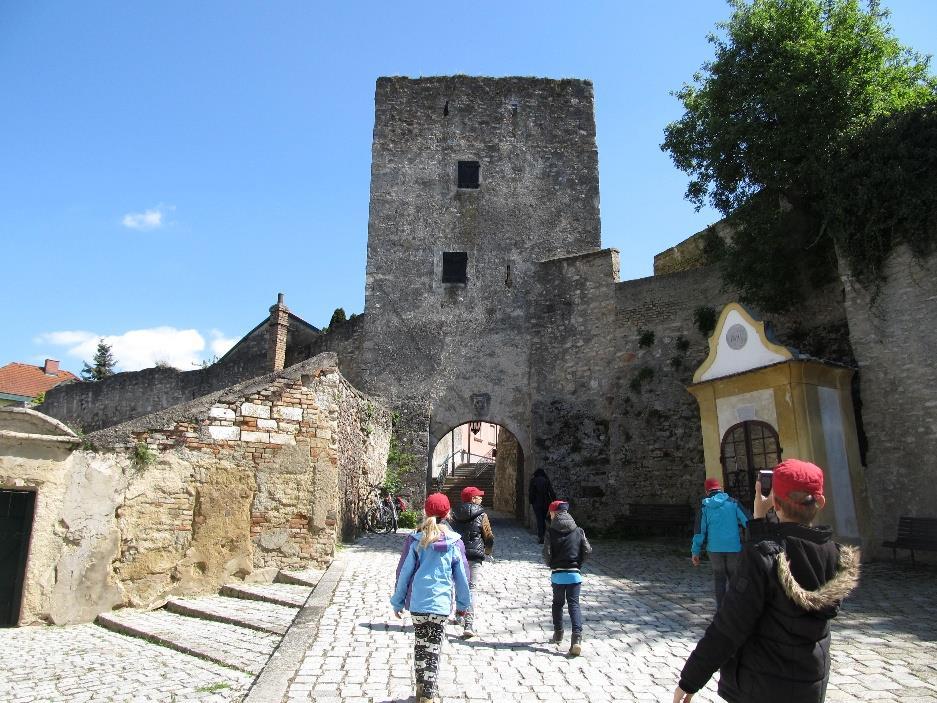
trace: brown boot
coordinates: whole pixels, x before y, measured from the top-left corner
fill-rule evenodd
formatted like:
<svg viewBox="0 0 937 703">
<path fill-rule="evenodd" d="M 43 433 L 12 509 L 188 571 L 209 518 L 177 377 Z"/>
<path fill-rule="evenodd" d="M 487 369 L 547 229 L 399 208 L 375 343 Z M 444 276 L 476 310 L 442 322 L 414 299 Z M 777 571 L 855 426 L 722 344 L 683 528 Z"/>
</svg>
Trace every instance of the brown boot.
<svg viewBox="0 0 937 703">
<path fill-rule="evenodd" d="M 568 654 L 571 657 L 576 657 L 581 654 L 581 650 L 582 634 L 574 632 L 571 639 L 571 645 Z"/>
</svg>

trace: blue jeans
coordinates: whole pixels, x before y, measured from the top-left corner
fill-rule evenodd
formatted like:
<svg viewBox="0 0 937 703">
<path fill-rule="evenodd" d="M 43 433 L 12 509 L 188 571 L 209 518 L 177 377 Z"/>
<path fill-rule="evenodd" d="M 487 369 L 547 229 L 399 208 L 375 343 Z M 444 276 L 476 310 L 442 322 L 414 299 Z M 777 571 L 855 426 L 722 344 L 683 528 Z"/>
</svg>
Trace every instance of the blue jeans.
<svg viewBox="0 0 937 703">
<path fill-rule="evenodd" d="M 709 552 L 709 558 L 712 564 L 714 577 L 714 584 L 717 609 L 720 608 L 729 584 L 731 580 L 736 574 L 739 557 L 739 552 Z"/>
<path fill-rule="evenodd" d="M 582 630 L 582 619 L 579 599 L 581 588 L 581 583 L 574 584 L 552 584 L 553 591 L 552 614 L 554 630 L 563 630 L 563 611 L 565 602 L 568 608 L 573 634 L 580 634 Z"/>
</svg>

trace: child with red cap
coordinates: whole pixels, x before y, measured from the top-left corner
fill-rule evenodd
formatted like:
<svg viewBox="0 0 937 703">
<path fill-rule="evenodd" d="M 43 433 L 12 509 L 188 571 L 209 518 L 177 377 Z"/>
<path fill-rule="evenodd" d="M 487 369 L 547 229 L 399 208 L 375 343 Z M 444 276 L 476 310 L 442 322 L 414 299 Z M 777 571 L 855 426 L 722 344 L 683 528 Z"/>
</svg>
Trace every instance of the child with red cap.
<svg viewBox="0 0 937 703">
<path fill-rule="evenodd" d="M 715 478 L 707 478 L 704 483 L 707 495 L 702 501 L 697 518 L 697 527 L 691 544 L 691 559 L 694 566 L 699 566 L 701 549 L 705 545 L 713 570 L 715 594 L 717 609 L 721 606 L 728 583 L 734 575 L 742 547 L 739 535 L 739 526 L 745 527 L 748 521 L 748 517 L 735 500 L 722 490 L 719 480 Z"/>
<path fill-rule="evenodd" d="M 494 542 L 494 536 L 487 513 L 482 507 L 484 492 L 475 486 L 467 486 L 461 492 L 461 504 L 452 509 L 448 524 L 461 536 L 470 567 L 469 580 L 472 597 L 472 609 L 464 616 L 463 627 L 463 636 L 466 640 L 475 636 L 475 620 L 478 614 L 475 593 L 479 576 L 485 557 L 491 555 Z"/>
<path fill-rule="evenodd" d="M 762 496 L 760 483 L 756 483 L 754 518 L 749 524 L 751 540 L 745 545 L 736 575 L 717 614 L 683 668 L 673 703 L 688 703 L 719 668 L 718 694 L 731 703 L 790 703 L 823 703 L 830 672 L 830 622 L 837 614 L 842 600 L 854 589 L 858 581 L 859 551 L 833 542 L 830 527 L 812 527 L 813 520 L 825 504 L 823 471 L 816 465 L 797 459 L 786 459 L 775 468 L 770 496 Z M 771 507 L 776 513 L 777 523 L 765 520 Z"/>
<path fill-rule="evenodd" d="M 582 528 L 578 527 L 569 512 L 569 503 L 562 500 L 554 500 L 548 507 L 551 522 L 544 539 L 543 554 L 545 562 L 551 569 L 551 581 L 553 593 L 552 614 L 554 633 L 551 641 L 557 644 L 561 643 L 564 635 L 563 628 L 563 618 L 564 602 L 568 608 L 572 629 L 572 635 L 569 656 L 577 656 L 581 655 L 582 631 L 582 619 L 579 599 L 583 580 L 580 568 L 592 549 Z"/>
<path fill-rule="evenodd" d="M 452 609 L 452 591 L 455 586 L 457 614 L 464 615 L 471 607 L 471 596 L 468 579 L 468 566 L 462 539 L 443 522 L 450 514 L 449 499 L 442 492 L 429 495 L 424 504 L 425 519 L 417 530 L 408 536 L 398 566 L 395 590 L 390 600 L 395 614 L 399 619 L 404 609 L 410 610 L 415 632 L 414 661 L 416 684 L 416 696 L 418 703 L 433 703 L 439 700 L 437 687 L 439 663 L 445 624 Z"/>
</svg>

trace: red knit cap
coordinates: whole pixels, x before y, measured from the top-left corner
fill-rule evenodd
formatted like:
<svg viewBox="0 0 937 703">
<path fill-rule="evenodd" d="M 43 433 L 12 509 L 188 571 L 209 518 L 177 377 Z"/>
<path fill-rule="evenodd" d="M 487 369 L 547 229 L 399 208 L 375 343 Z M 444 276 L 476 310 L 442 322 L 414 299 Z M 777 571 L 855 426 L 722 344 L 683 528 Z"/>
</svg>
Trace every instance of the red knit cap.
<svg viewBox="0 0 937 703">
<path fill-rule="evenodd" d="M 716 478 L 706 478 L 704 484 L 704 488 L 706 492 L 714 490 L 721 489 L 721 482 Z"/>
<path fill-rule="evenodd" d="M 427 517 L 435 517 L 438 519 L 444 519 L 448 514 L 450 510 L 450 503 L 448 498 L 445 494 L 439 493 L 435 493 L 428 496 L 424 504 L 424 512 Z"/>
<path fill-rule="evenodd" d="M 471 499 L 477 496 L 484 496 L 485 492 L 474 486 L 469 486 L 461 490 L 461 498 L 462 502 L 467 503 L 471 501 Z"/>
<path fill-rule="evenodd" d="M 787 499 L 791 492 L 803 492 L 815 498 L 823 496 L 824 478 L 822 469 L 813 463 L 797 459 L 788 459 L 783 461 L 775 467 L 773 477 L 773 491 L 776 497 Z"/>
<path fill-rule="evenodd" d="M 568 511 L 569 507 L 569 503 L 566 501 L 560 500 L 556 500 L 551 502 L 548 508 L 548 512 L 553 512 Z"/>
</svg>

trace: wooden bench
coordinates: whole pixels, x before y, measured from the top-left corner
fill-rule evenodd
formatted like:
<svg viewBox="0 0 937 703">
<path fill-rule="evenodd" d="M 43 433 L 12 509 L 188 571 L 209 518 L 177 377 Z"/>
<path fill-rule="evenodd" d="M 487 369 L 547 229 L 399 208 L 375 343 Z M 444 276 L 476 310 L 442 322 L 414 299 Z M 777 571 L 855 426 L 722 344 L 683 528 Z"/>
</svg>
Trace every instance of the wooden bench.
<svg viewBox="0 0 937 703">
<path fill-rule="evenodd" d="M 691 506 L 684 504 L 629 504 L 629 515 L 620 516 L 616 522 L 623 527 L 661 528 L 667 531 L 674 529 L 688 532 L 692 526 L 693 514 Z"/>
<path fill-rule="evenodd" d="M 896 539 L 883 542 L 883 546 L 893 550 L 893 559 L 896 559 L 896 549 L 909 549 L 912 564 L 916 563 L 914 557 L 914 550 L 927 551 L 937 551 L 937 518 L 924 518 L 905 516 L 901 516 L 899 520 Z"/>
</svg>

